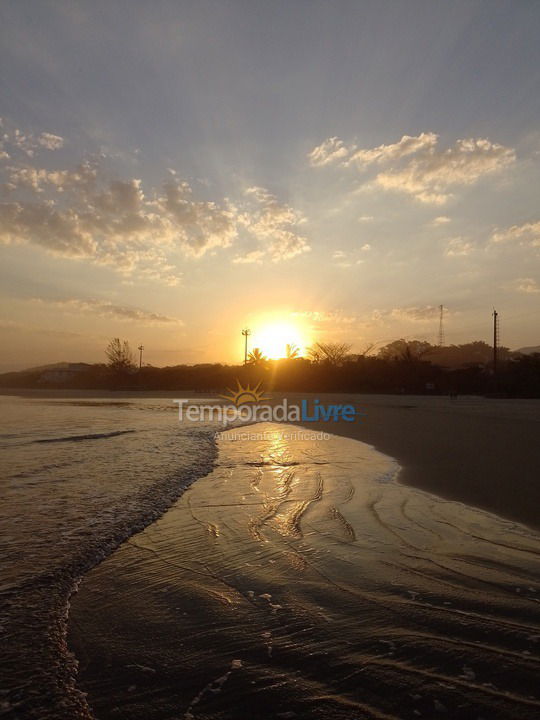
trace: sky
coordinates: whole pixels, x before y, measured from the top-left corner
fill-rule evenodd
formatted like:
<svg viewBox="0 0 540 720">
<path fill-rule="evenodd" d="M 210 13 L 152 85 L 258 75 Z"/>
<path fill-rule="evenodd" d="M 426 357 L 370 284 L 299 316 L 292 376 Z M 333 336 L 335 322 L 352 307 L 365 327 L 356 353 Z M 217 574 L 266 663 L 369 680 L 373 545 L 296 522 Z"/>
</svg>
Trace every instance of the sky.
<svg viewBox="0 0 540 720">
<path fill-rule="evenodd" d="M 348 342 L 356 352 L 403 337 L 437 341 L 442 304 L 446 344 L 491 339 L 493 307 L 499 312 L 502 344 L 513 348 L 540 344 L 540 42 L 540 3 L 535 1 L 327 0 L 55 1 L 4 0 L 1 6 L 0 149 L 0 371 L 61 361 L 103 362 L 105 345 L 114 336 L 144 347 L 144 361 L 155 365 L 242 361 L 244 327 L 251 328 L 250 344 L 277 355 L 276 339 L 304 347 L 316 341 Z"/>
</svg>

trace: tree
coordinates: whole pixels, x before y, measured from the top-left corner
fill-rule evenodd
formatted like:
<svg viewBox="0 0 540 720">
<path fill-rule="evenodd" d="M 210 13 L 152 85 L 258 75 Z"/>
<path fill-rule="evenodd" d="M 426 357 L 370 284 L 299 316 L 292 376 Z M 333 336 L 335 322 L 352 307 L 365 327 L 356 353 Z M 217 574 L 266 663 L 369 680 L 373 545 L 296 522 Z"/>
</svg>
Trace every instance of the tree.
<svg viewBox="0 0 540 720">
<path fill-rule="evenodd" d="M 286 358 L 290 360 L 299 358 L 299 349 L 297 345 L 293 344 L 287 344 L 286 347 Z"/>
<path fill-rule="evenodd" d="M 379 350 L 378 357 L 385 360 L 392 360 L 410 362 L 414 362 L 419 360 L 428 353 L 433 350 L 433 346 L 428 341 L 414 340 L 408 341 L 404 339 L 400 339 L 390 343 Z"/>
<path fill-rule="evenodd" d="M 307 350 L 312 362 L 316 364 L 321 363 L 325 363 L 337 366 L 342 365 L 350 351 L 352 345 L 345 343 L 325 343 L 317 342 Z"/>
<path fill-rule="evenodd" d="M 118 338 L 114 338 L 109 343 L 105 351 L 106 356 L 108 361 L 107 366 L 113 371 L 118 374 L 126 374 L 135 370 L 136 367 L 133 354 L 128 341 L 122 341 Z"/>
<path fill-rule="evenodd" d="M 258 348 L 254 348 L 248 355 L 248 364 L 253 366 L 264 367 L 268 364 L 268 359 L 263 355 L 262 351 Z"/>
</svg>

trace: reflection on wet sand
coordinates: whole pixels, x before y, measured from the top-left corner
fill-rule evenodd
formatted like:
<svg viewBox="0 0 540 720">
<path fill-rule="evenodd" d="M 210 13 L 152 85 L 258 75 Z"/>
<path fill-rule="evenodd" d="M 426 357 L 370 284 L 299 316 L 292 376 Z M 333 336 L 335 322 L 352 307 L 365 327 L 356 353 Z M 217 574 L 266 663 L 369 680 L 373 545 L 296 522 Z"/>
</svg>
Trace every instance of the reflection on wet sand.
<svg viewBox="0 0 540 720">
<path fill-rule="evenodd" d="M 70 643 L 80 662 L 80 682 L 98 718 L 381 718 L 432 718 L 443 713 L 452 718 L 531 718 L 540 714 L 536 688 L 540 618 L 538 583 L 539 536 L 532 531 L 483 512 L 400 485 L 395 480 L 397 464 L 361 442 L 332 436 L 324 441 L 300 440 L 287 425 L 264 424 L 252 427 L 264 434 L 259 441 L 238 440 L 238 431 L 230 431 L 220 441 L 218 465 L 211 474 L 195 483 L 162 519 L 124 544 L 114 555 L 86 576 L 71 608 Z"/>
</svg>

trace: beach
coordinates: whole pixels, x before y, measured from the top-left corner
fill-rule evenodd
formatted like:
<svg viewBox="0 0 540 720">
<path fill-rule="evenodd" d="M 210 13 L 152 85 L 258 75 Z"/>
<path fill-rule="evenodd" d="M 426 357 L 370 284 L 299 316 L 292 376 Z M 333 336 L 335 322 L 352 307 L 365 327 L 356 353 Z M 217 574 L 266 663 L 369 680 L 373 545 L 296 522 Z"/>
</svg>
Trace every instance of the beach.
<svg viewBox="0 0 540 720">
<path fill-rule="evenodd" d="M 321 396 L 321 402 L 353 403 L 361 414 L 356 422 L 250 425 L 214 434 L 221 427 L 179 425 L 172 392 L 157 398 L 119 394 L 56 392 L 3 400 L 11 431 L 1 436 L 11 455 L 2 520 L 7 573 L 3 572 L 5 693 L 0 716 L 8 718 L 217 718 L 262 717 L 378 718 L 457 717 L 532 718 L 539 710 L 536 688 L 540 626 L 538 577 L 540 545 L 536 504 L 538 401 L 402 396 Z"/>
<path fill-rule="evenodd" d="M 453 399 L 443 396 L 412 396 L 363 395 L 359 396 L 333 396 L 334 401 L 347 402 L 352 398 L 365 415 L 360 422 L 312 423 L 316 428 L 363 441 L 396 459 L 401 467 L 399 481 L 444 497 L 486 509 L 505 517 L 540 528 L 540 484 L 538 480 L 540 469 L 540 406 L 539 400 L 486 398 L 474 396 L 464 396 Z"/>
<path fill-rule="evenodd" d="M 86 576 L 70 606 L 69 645 L 80 662 L 78 682 L 97 718 L 318 718 L 407 718 L 426 717 L 530 719 L 540 712 L 540 701 L 536 695 L 540 625 L 538 572 L 540 541 L 530 510 L 519 517 L 524 502 L 507 503 L 505 518 L 494 513 L 494 501 L 479 503 L 496 462 L 497 504 L 509 499 L 535 460 L 532 448 L 516 473 L 515 459 L 528 431 L 531 442 L 538 425 L 537 404 L 474 399 L 377 397 L 354 399 L 366 411 L 361 423 L 314 424 L 304 427 L 263 423 L 230 431 L 219 438 L 217 467 L 187 490 L 162 519 L 134 537 Z M 510 437 L 491 463 L 475 447 L 473 432 L 495 443 Z M 469 465 L 465 475 L 473 486 L 467 499 L 468 482 L 450 483 L 453 471 Z M 467 438 L 458 458 L 453 442 Z"/>
</svg>

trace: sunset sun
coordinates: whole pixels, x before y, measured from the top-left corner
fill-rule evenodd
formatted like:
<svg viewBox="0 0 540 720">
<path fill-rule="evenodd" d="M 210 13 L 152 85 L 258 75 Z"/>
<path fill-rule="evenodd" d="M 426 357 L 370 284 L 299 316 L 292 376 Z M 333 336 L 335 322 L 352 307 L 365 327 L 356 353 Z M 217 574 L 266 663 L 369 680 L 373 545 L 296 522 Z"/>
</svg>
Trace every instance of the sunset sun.
<svg viewBox="0 0 540 720">
<path fill-rule="evenodd" d="M 296 347 L 300 353 L 303 353 L 308 342 L 305 333 L 297 326 L 291 323 L 283 322 L 278 322 L 265 325 L 253 333 L 253 347 L 259 348 L 265 356 L 271 359 L 276 359 L 286 357 L 287 353 L 287 346 Z"/>
</svg>

